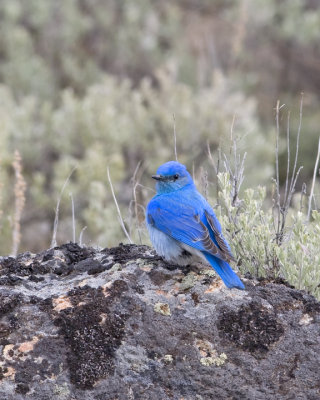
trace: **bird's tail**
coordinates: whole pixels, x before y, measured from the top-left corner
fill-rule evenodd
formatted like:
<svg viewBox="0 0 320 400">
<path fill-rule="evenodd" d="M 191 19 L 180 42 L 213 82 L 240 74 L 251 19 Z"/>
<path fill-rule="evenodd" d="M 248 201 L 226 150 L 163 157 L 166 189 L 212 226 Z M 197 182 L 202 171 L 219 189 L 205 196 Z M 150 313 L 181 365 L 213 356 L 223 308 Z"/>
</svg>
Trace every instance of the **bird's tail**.
<svg viewBox="0 0 320 400">
<path fill-rule="evenodd" d="M 209 254 L 205 254 L 205 257 L 216 272 L 221 278 L 225 285 L 229 288 L 236 288 L 244 290 L 245 286 L 237 275 L 232 269 L 230 265 L 225 261 L 219 259 Z"/>
</svg>

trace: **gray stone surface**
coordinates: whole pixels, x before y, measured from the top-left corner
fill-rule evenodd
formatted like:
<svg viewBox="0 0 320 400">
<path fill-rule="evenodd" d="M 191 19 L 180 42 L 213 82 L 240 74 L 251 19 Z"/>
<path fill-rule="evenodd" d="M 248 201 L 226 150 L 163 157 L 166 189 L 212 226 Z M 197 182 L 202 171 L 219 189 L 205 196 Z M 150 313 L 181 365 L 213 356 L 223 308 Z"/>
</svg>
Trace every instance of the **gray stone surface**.
<svg viewBox="0 0 320 400">
<path fill-rule="evenodd" d="M 0 400 L 46 400 L 50 399 L 73 400 L 110 400 L 141 399 L 170 400 L 243 399 L 320 399 L 320 305 L 315 299 L 280 282 L 244 280 L 247 291 L 225 289 L 209 268 L 198 266 L 181 268 L 163 263 L 147 246 L 124 245 L 111 249 L 97 250 L 68 244 L 36 255 L 25 253 L 16 258 L 0 258 Z"/>
</svg>

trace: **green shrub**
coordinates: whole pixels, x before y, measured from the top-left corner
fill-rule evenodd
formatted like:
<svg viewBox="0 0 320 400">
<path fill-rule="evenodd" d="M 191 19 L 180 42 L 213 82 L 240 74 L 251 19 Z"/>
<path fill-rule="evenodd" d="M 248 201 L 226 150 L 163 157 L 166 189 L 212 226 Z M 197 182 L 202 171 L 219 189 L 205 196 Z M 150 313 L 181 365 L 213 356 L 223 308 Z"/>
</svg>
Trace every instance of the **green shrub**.
<svg viewBox="0 0 320 400">
<path fill-rule="evenodd" d="M 62 198 L 60 210 L 60 229 L 57 236 L 61 242 L 72 238 L 70 222 L 71 208 L 68 192 L 73 193 L 79 230 L 86 225 L 85 239 L 94 241 L 99 237 L 99 243 L 109 246 L 118 243 L 121 234 L 107 182 L 106 169 L 109 165 L 118 200 L 129 225 L 132 214 L 127 212 L 132 196 L 132 186 L 130 180 L 138 163 L 142 162 L 143 175 L 141 183 L 147 186 L 152 185 L 150 177 L 161 163 L 174 158 L 173 119 L 174 113 L 178 140 L 177 149 L 180 161 L 186 163 L 191 170 L 193 165 L 209 165 L 207 154 L 207 141 L 214 149 L 228 142 L 233 115 L 237 115 L 235 125 L 241 140 L 241 147 L 247 148 L 252 156 L 248 158 L 248 165 L 252 166 L 259 162 L 260 168 L 248 174 L 248 185 L 267 181 L 271 175 L 270 160 L 272 156 L 272 144 L 267 141 L 257 119 L 254 100 L 234 90 L 230 83 L 220 75 L 216 76 L 211 86 L 196 90 L 185 84 L 176 82 L 173 77 L 160 70 L 157 74 L 158 88 L 153 87 L 147 79 L 135 88 L 129 80 L 119 80 L 111 76 L 106 76 L 102 83 L 90 86 L 84 96 L 79 96 L 70 90 L 62 91 L 60 104 L 56 106 L 48 101 L 43 102 L 33 96 L 15 99 L 8 87 L 0 89 L 1 117 L 0 133 L 1 141 L 0 156 L 3 166 L 3 185 L 9 189 L 12 177 L 11 160 L 15 149 L 19 150 L 22 156 L 25 176 L 28 188 L 25 214 L 28 225 L 33 222 L 35 231 L 46 222 L 47 227 L 37 247 L 22 236 L 22 249 L 40 249 L 49 244 L 57 198 L 65 180 L 73 167 L 77 167 Z M 10 216 L 13 193 L 10 189 L 3 194 L 3 209 L 6 215 Z M 138 188 L 140 203 L 145 204 L 150 194 Z M 4 254 L 8 252 L 8 240 L 3 240 L 0 245 L 0 251 Z M 10 231 L 6 230 L 3 235 L 8 236 Z M 97 201 L 102 208 L 98 212 Z M 23 220 L 22 229 L 27 228 Z"/>
<path fill-rule="evenodd" d="M 234 205 L 232 195 L 232 180 L 227 173 L 220 173 L 218 177 L 220 190 L 219 195 L 220 204 L 217 208 L 217 213 L 226 233 L 233 251 L 236 256 L 242 273 L 249 273 L 255 277 L 283 277 L 291 284 L 299 289 L 303 289 L 320 298 L 320 243 L 319 239 L 320 229 L 320 212 L 314 210 L 312 214 L 312 220 L 308 223 L 306 214 L 296 209 L 290 209 L 285 228 L 285 235 L 281 244 L 277 243 L 276 236 L 276 219 L 272 206 L 266 197 L 266 188 L 261 186 L 244 190 L 243 194 Z"/>
</svg>

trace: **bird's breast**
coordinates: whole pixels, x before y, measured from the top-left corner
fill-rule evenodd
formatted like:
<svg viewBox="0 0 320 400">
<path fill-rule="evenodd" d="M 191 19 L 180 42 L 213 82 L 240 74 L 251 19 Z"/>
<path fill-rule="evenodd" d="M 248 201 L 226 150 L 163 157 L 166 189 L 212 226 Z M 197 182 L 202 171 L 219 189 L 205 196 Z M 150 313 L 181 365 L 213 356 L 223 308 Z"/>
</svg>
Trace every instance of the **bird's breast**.
<svg viewBox="0 0 320 400">
<path fill-rule="evenodd" d="M 178 265 L 189 265 L 195 262 L 199 262 L 203 258 L 201 252 L 187 245 L 172 238 L 163 232 L 159 230 L 148 224 L 147 225 L 151 241 L 153 246 L 158 254 L 167 261 L 174 263 Z"/>
</svg>

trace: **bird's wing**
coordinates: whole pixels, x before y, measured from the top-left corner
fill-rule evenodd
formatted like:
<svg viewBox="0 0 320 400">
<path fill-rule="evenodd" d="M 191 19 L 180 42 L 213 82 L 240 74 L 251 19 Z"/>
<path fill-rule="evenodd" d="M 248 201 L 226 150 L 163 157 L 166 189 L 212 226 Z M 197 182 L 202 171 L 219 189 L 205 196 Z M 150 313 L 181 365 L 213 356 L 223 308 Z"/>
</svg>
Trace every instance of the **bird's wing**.
<svg viewBox="0 0 320 400">
<path fill-rule="evenodd" d="M 224 256 L 226 261 L 235 261 L 235 258 L 232 253 L 230 248 L 221 231 L 221 226 L 219 222 L 212 209 L 208 210 L 205 210 L 205 216 L 208 223 L 214 236 L 217 245 Z"/>
<path fill-rule="evenodd" d="M 169 196 L 161 196 L 161 199 L 155 197 L 149 204 L 147 210 L 147 222 L 151 225 L 175 239 L 188 245 L 200 251 L 204 251 L 225 261 L 229 261 L 233 259 L 231 252 L 228 245 L 222 235 L 220 225 L 211 209 L 211 212 L 205 211 L 202 207 L 200 212 L 197 211 L 198 207 L 190 206 L 177 200 Z"/>
</svg>

